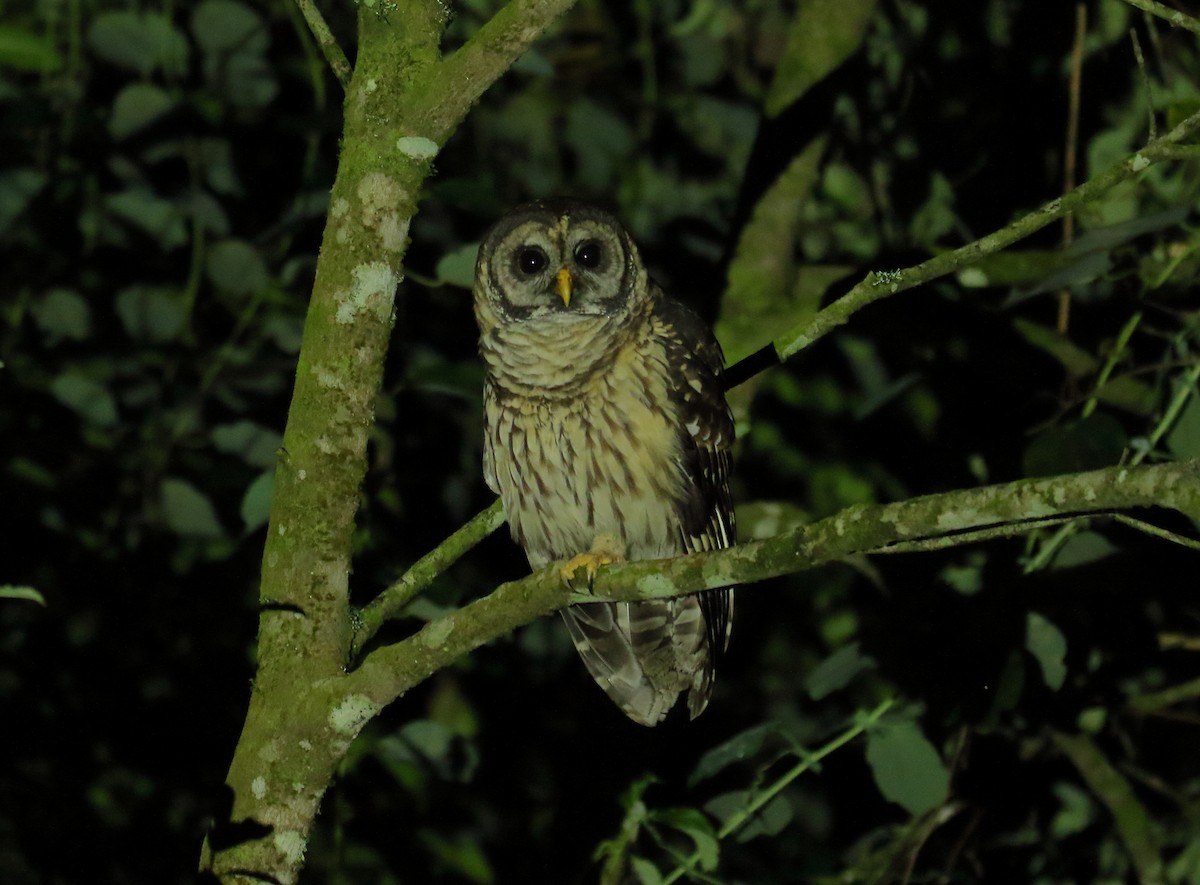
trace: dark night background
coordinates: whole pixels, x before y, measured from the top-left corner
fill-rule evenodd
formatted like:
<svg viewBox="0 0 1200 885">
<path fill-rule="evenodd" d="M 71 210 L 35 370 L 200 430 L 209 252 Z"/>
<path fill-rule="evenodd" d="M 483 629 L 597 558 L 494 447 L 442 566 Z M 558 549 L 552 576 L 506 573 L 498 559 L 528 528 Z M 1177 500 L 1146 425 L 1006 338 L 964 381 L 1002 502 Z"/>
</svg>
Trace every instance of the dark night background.
<svg viewBox="0 0 1200 885">
<path fill-rule="evenodd" d="M 5 6 L 0 49 L 0 585 L 35 588 L 45 602 L 0 598 L 0 881 L 8 884 L 192 882 L 203 835 L 229 802 L 221 787 L 245 711 L 257 618 L 257 583 L 272 468 L 284 420 L 340 136 L 340 93 L 293 6 L 283 0 L 189 0 L 160 6 L 50 1 Z M 1194 680 L 1200 635 L 1195 552 L 1100 518 L 1067 532 L 833 565 L 742 591 L 731 650 L 707 714 L 649 731 L 623 719 L 585 675 L 556 619 L 531 625 L 442 672 L 386 710 L 360 737 L 323 805 L 302 882 L 590 882 L 598 877 L 597 845 L 618 835 L 635 784 L 652 817 L 629 850 L 666 874 L 695 844 L 679 808 L 705 809 L 711 829 L 745 798 L 893 693 L 892 742 L 858 740 L 788 786 L 742 835 L 722 840 L 717 882 L 1132 882 L 1130 820 L 1166 862 L 1163 882 L 1200 883 L 1199 687 L 1164 702 L 1153 693 Z M 1075 2 L 879 0 L 858 50 L 775 118 L 762 113 L 796 3 L 583 1 L 483 99 L 441 154 L 414 226 L 355 540 L 354 601 L 363 603 L 491 499 L 480 475 L 480 372 L 468 288 L 477 237 L 510 204 L 566 192 L 612 206 L 630 226 L 658 280 L 714 322 L 730 355 L 756 349 L 872 271 L 903 267 L 987 233 L 1061 193 Z M 1072 250 L 1053 224 L 985 268 L 989 285 L 952 277 L 885 301 L 741 391 L 735 493 L 746 538 L 862 504 L 1119 463 L 1200 456 L 1200 406 L 1195 406 L 1197 165 L 1195 157 L 1158 166 L 1078 213 Z M 1104 169 L 1145 143 L 1152 100 L 1159 132 L 1200 108 L 1196 38 L 1112 0 L 1086 3 L 1077 181 Z M 503 529 L 454 566 L 384 639 L 528 569 Z M 794 228 L 748 244 L 739 235 L 792 158 L 816 135 L 828 137 L 816 186 L 797 195 Z M 730 268 L 756 248 L 789 254 L 802 279 L 765 308 L 725 286 Z M 1085 734 L 1130 789 L 1118 816 L 1055 742 L 1055 733 Z M 446 44 L 461 43 L 497 4 L 455 3 Z M 355 10 L 349 3 L 321 5 L 352 57 Z M 1196 528 L 1172 513 L 1138 515 L 1183 536 Z M 1054 332 L 1060 291 L 1072 297 L 1068 332 Z M 1144 55 L 1150 97 L 1132 51 L 1131 28 Z M 861 3 L 824 4 L 829 21 Z M 734 739 L 728 759 L 704 754 Z"/>
</svg>

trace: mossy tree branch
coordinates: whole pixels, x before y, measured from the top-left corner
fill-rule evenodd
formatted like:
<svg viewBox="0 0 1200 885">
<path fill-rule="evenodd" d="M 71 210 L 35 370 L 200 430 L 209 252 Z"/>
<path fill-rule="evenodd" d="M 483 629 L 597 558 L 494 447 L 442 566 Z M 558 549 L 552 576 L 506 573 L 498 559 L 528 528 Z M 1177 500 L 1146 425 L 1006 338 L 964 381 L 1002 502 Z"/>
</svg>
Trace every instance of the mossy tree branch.
<svg viewBox="0 0 1200 885">
<path fill-rule="evenodd" d="M 557 566 L 550 566 L 522 579 L 501 585 L 487 596 L 427 624 L 412 637 L 372 651 L 342 685 L 372 709 L 382 707 L 429 676 L 478 647 L 530 621 L 577 601 L 630 601 L 669 597 L 715 587 L 749 583 L 800 571 L 857 554 L 889 551 L 892 547 L 935 538 L 964 543 L 979 541 L 979 529 L 1044 522 L 1047 518 L 1095 514 L 1142 507 L 1165 507 L 1200 519 L 1200 460 L 1127 468 L 1117 467 L 1048 479 L 1028 480 L 920 497 L 892 504 L 853 507 L 827 519 L 766 539 L 722 550 L 600 568 L 590 594 L 572 593 L 563 583 Z"/>
<path fill-rule="evenodd" d="M 356 64 L 346 92 L 341 152 L 304 332 L 279 464 L 261 573 L 258 665 L 245 722 L 226 780 L 234 796 L 230 815 L 205 844 L 200 865 L 223 883 L 296 882 L 317 807 L 352 739 L 374 712 L 368 703 L 344 688 L 346 665 L 355 633 L 348 597 L 352 530 L 366 464 L 366 443 L 392 325 L 394 293 L 402 277 L 409 225 L 434 156 L 482 93 L 574 0 L 513 0 L 458 51 L 445 58 L 439 50 L 448 6 L 436 0 L 414 0 L 400 4 L 360 3 Z M 229 834 L 266 833 L 247 838 Z"/>
</svg>

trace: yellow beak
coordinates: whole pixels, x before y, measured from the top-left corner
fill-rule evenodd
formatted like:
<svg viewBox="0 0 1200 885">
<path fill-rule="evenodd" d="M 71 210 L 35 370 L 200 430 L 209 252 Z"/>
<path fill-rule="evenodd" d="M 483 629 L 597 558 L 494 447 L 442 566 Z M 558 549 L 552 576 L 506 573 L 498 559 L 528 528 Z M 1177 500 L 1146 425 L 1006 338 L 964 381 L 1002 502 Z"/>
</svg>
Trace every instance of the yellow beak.
<svg viewBox="0 0 1200 885">
<path fill-rule="evenodd" d="M 569 306 L 571 298 L 573 285 L 573 281 L 569 268 L 563 267 L 556 273 L 556 291 L 563 301 L 565 306 Z"/>
</svg>

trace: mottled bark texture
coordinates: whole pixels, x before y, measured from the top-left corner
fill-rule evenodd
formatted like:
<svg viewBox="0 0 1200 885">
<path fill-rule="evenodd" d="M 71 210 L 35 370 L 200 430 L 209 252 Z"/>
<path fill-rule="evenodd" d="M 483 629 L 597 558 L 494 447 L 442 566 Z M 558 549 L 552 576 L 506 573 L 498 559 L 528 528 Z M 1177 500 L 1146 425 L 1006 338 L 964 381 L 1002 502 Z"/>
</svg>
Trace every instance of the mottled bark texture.
<svg viewBox="0 0 1200 885">
<path fill-rule="evenodd" d="M 461 49 L 445 57 L 439 49 L 448 6 L 432 0 L 397 3 L 364 0 L 360 7 L 356 65 L 345 94 L 342 148 L 306 323 L 280 459 L 262 568 L 258 663 L 245 723 L 226 781 L 233 794 L 229 821 L 219 821 L 204 850 L 201 865 L 224 883 L 296 882 L 317 808 L 348 745 L 380 705 L 348 685 L 346 671 L 353 635 L 348 589 L 353 522 L 366 465 L 366 442 L 394 315 L 393 298 L 402 275 L 409 225 L 434 157 L 477 98 L 574 0 L 513 0 Z"/>
</svg>

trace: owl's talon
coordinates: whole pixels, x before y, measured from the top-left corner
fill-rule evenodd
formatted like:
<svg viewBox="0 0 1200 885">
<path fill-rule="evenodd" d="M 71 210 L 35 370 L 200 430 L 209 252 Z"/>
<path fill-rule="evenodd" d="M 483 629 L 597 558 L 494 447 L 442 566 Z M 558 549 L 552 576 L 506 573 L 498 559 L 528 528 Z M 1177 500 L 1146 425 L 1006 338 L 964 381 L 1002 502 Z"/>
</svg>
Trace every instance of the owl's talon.
<svg viewBox="0 0 1200 885">
<path fill-rule="evenodd" d="M 586 571 L 587 592 L 592 593 L 596 572 L 602 566 L 610 564 L 625 562 L 624 557 L 614 553 L 593 551 L 579 554 L 568 561 L 560 568 L 560 573 L 564 582 L 568 588 L 576 592 L 582 592 L 576 582 L 576 574 L 582 567 Z"/>
</svg>

